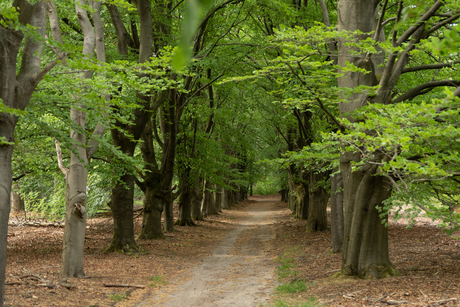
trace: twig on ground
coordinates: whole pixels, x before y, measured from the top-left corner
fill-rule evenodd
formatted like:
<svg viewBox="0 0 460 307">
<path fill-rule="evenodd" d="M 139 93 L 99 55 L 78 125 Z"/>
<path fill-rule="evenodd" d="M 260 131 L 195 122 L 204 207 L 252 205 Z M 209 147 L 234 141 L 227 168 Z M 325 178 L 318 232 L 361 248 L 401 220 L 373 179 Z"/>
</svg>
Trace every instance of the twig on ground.
<svg viewBox="0 0 460 307">
<path fill-rule="evenodd" d="M 106 287 L 129 287 L 140 288 L 144 288 L 147 286 L 141 285 L 125 284 L 110 284 L 104 283 L 103 286 Z"/>
<path fill-rule="evenodd" d="M 449 302 L 458 301 L 460 298 L 449 298 L 451 299 L 447 299 L 435 301 L 430 301 L 429 304 L 430 304 L 429 307 L 434 307 L 439 306 L 445 304 Z"/>
<path fill-rule="evenodd" d="M 426 300 L 427 298 L 427 297 L 420 288 L 419 290 L 424 297 Z"/>
<path fill-rule="evenodd" d="M 387 297 L 392 295 L 394 293 L 391 293 L 384 295 L 381 297 L 373 301 L 373 303 L 376 303 L 382 300 Z"/>
<path fill-rule="evenodd" d="M 383 300 L 380 302 L 390 305 L 396 305 L 408 303 L 408 301 L 404 300 Z"/>
</svg>

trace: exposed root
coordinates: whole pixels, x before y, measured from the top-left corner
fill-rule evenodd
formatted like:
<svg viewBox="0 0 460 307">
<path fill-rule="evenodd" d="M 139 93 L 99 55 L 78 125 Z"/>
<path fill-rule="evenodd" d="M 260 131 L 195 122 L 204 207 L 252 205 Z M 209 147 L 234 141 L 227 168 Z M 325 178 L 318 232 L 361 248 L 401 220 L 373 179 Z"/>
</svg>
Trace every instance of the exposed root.
<svg viewBox="0 0 460 307">
<path fill-rule="evenodd" d="M 191 220 L 178 220 L 180 219 L 176 220 L 175 225 L 180 226 L 196 226 L 196 224 Z"/>
<path fill-rule="evenodd" d="M 130 242 L 132 243 L 121 246 L 113 242 L 112 241 L 111 245 L 104 250 L 104 253 L 121 253 L 125 254 L 138 253 L 141 251 L 139 247 L 135 242 Z"/>
<path fill-rule="evenodd" d="M 165 237 L 166 236 L 162 233 L 150 234 L 143 232 L 141 232 L 137 238 L 139 240 L 151 240 L 164 239 Z"/>
<path fill-rule="evenodd" d="M 401 276 L 400 272 L 394 268 L 391 264 L 385 263 L 374 264 L 370 265 L 362 271 L 358 272 L 350 265 L 344 265 L 341 271 L 333 275 L 334 278 L 350 277 L 354 277 L 369 280 L 375 280 L 389 277 L 394 276 Z"/>
</svg>

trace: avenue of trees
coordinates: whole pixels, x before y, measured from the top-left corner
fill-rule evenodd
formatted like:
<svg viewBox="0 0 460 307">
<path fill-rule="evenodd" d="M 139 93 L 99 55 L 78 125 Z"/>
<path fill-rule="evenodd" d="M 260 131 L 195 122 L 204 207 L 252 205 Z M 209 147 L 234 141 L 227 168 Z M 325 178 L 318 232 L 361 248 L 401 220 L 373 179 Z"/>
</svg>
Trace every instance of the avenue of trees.
<svg viewBox="0 0 460 307">
<path fill-rule="evenodd" d="M 16 210 L 21 210 L 21 198 L 29 211 L 37 211 L 49 218 L 65 219 L 61 276 L 83 278 L 84 244 L 86 219 L 110 207 L 114 224 L 112 241 L 106 252 L 138 252 L 134 228 L 134 204 L 143 204 L 143 223 L 139 239 L 160 239 L 163 234 L 230 207 L 254 192 L 279 192 L 297 218 L 307 219 L 307 231 L 327 230 L 326 207 L 331 206 L 331 250 L 343 256 L 341 275 L 377 279 L 399 274 L 389 259 L 387 223 L 388 212 L 404 205 L 406 213 L 414 217 L 423 210 L 431 217 L 440 219 L 446 232 L 459 229 L 458 194 L 460 179 L 459 126 L 460 60 L 458 56 L 460 1 L 380 0 L 83 0 L 65 1 L 11 0 L 0 3 L 0 216 L 0 307 L 4 296 L 8 221 L 13 197 Z M 179 202 L 179 219 L 173 220 L 172 202 Z"/>
</svg>

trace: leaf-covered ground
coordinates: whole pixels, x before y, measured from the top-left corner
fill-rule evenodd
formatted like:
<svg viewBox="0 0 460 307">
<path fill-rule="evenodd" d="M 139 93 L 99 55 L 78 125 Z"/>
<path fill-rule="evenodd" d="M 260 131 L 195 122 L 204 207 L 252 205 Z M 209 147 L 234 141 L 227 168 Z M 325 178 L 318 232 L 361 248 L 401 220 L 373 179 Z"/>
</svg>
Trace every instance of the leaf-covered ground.
<svg viewBox="0 0 460 307">
<path fill-rule="evenodd" d="M 246 208 L 262 197 L 254 197 L 216 216 L 209 217 L 195 227 L 178 227 L 163 240 L 137 242 L 144 251 L 140 254 L 105 254 L 102 250 L 110 244 L 112 225 L 110 218 L 91 219 L 88 223 L 85 251 L 85 272 L 89 278 L 62 280 L 59 275 L 59 267 L 62 244 L 63 228 L 53 227 L 9 226 L 5 306 L 135 306 L 153 297 L 164 295 L 165 289 L 188 280 L 193 271 L 224 239 L 248 213 Z M 341 256 L 330 253 L 330 232 L 310 233 L 305 232 L 305 221 L 294 219 L 284 203 L 279 202 L 270 209 L 275 211 L 269 225 L 276 234 L 276 243 L 265 251 L 266 256 L 277 268 L 279 285 L 295 285 L 301 281 L 308 286 L 297 293 L 289 294 L 278 292 L 272 293 L 272 305 L 296 306 L 296 302 L 312 301 L 327 306 L 460 306 L 460 262 L 459 241 L 449 237 L 429 223 L 419 223 L 414 228 L 406 229 L 404 225 L 393 223 L 389 225 L 390 257 L 402 276 L 376 281 L 330 278 L 340 269 Z M 237 240 L 246 241 L 251 239 L 249 231 Z M 136 222 L 137 231 L 140 231 L 141 217 Z M 127 287 L 105 287 L 110 284 L 124 285 Z"/>
</svg>

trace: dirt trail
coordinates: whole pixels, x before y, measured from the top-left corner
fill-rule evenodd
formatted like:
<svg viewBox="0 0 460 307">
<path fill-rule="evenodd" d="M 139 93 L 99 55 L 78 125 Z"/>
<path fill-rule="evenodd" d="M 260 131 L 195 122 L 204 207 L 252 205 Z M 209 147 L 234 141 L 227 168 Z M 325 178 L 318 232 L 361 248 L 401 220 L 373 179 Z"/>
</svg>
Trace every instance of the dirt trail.
<svg viewBox="0 0 460 307">
<path fill-rule="evenodd" d="M 273 209 L 277 201 L 262 199 L 248 205 L 244 210 L 236 212 L 235 222 L 236 228 L 228 233 L 223 241 L 202 264 L 190 272 L 190 279 L 177 286 L 156 294 L 155 297 L 135 306 L 161 306 L 165 307 L 188 306 L 217 306 L 221 307 L 230 306 L 260 306 L 268 303 L 270 299 L 270 294 L 273 290 L 275 279 L 273 258 L 267 253 L 275 247 L 275 233 L 273 228 L 274 218 L 276 214 Z"/>
</svg>

